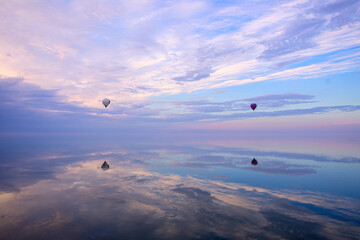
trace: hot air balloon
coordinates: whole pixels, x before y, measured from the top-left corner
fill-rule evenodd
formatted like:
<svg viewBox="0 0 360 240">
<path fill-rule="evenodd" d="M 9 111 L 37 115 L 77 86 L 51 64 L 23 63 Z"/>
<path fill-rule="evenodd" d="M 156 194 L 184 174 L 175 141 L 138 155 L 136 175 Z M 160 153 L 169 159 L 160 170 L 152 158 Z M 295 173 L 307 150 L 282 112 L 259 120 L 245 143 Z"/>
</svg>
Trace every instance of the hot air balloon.
<svg viewBox="0 0 360 240">
<path fill-rule="evenodd" d="M 252 165 L 257 165 L 258 163 L 256 159 L 254 157 L 253 160 L 251 162 Z"/>
<path fill-rule="evenodd" d="M 252 103 L 250 106 L 254 112 L 255 108 L 256 110 L 257 104 L 253 103 Z"/>
<path fill-rule="evenodd" d="M 104 170 L 108 170 L 109 169 L 109 165 L 105 160 L 101 167 L 103 171 Z"/>
<path fill-rule="evenodd" d="M 102 101 L 103 105 L 106 107 L 110 104 L 110 100 L 106 98 L 105 97 Z"/>
</svg>

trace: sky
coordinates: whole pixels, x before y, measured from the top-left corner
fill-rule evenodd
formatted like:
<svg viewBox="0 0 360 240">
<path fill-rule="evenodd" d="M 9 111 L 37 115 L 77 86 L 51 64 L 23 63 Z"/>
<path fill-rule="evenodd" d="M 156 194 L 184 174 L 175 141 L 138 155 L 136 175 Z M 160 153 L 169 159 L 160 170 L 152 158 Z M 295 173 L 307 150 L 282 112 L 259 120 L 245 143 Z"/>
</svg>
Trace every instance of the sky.
<svg viewBox="0 0 360 240">
<path fill-rule="evenodd" d="M 250 135 L 256 133 L 275 132 L 286 135 L 290 132 L 299 134 L 316 132 L 324 137 L 343 135 L 360 141 L 360 0 L 228 1 L 160 1 L 156 0 L 116 1 L 59 0 L 45 1 L 36 0 L 8 1 L 2 0 L 0 6 L 0 117 L 0 131 L 1 135 L 32 133 L 114 132 L 147 133 L 154 134 L 164 130 L 170 133 L 225 131 L 230 133 L 240 131 Z M 103 108 L 101 100 L 106 97 L 112 101 L 108 108 Z M 258 106 L 254 112 L 249 107 L 254 101 Z"/>
</svg>

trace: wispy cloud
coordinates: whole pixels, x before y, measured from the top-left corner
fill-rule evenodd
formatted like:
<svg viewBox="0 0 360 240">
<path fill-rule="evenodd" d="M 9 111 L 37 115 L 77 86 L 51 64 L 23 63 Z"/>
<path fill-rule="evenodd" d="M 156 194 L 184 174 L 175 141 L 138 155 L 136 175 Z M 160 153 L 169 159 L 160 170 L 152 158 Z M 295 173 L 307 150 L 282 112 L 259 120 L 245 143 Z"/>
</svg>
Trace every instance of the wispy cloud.
<svg viewBox="0 0 360 240">
<path fill-rule="evenodd" d="M 297 104 L 312 103 L 317 102 L 313 100 L 314 96 L 310 95 L 291 93 L 287 93 L 285 94 L 271 94 L 236 100 L 221 102 L 217 102 L 206 100 L 193 100 L 173 102 L 170 103 L 176 106 L 184 106 L 195 112 L 209 113 L 212 112 L 237 111 L 242 110 L 249 110 L 250 103 L 256 102 L 261 108 L 266 109 L 280 107 Z"/>
<path fill-rule="evenodd" d="M 296 116 L 303 115 L 318 114 L 325 113 L 335 111 L 347 112 L 351 112 L 360 110 L 360 105 L 343 105 L 341 106 L 327 106 L 308 108 L 297 109 L 285 110 L 257 112 L 243 112 L 239 113 L 219 114 L 212 114 L 212 112 L 221 112 L 224 110 L 219 107 L 213 107 L 193 108 L 196 110 L 200 110 L 201 112 L 190 113 L 178 114 L 170 114 L 162 119 L 177 121 L 184 121 L 207 120 L 231 120 L 251 118 L 264 117 Z"/>
<path fill-rule="evenodd" d="M 359 1 L 289 1 L 274 5 L 259 1 L 255 5 L 252 1 L 219 3 L 203 1 L 184 1 L 179 2 L 143 1 L 135 3 L 106 1 L 101 3 L 91 3 L 84 1 L 51 2 L 21 1 L 4 2 L 0 7 L 0 12 L 3 20 L 0 25 L 0 74 L 7 78 L 21 76 L 28 83 L 32 83 L 46 89 L 58 89 L 58 93 L 63 99 L 76 105 L 96 107 L 99 99 L 106 96 L 128 107 L 149 97 L 245 84 L 261 81 L 295 79 L 316 77 L 334 73 L 352 71 L 359 67 L 359 55 L 350 57 L 349 49 L 359 46 L 358 37 L 360 33 Z M 314 63 L 308 63 L 303 61 L 328 54 Z M 342 52 L 343 60 L 335 61 L 335 53 Z M 291 64 L 301 62 L 306 66 L 291 67 Z"/>
<path fill-rule="evenodd" d="M 301 104 L 311 104 L 317 102 L 312 95 L 292 93 L 280 94 L 271 94 L 236 100 L 219 102 L 207 100 L 166 101 L 144 102 L 127 106 L 116 107 L 110 112 L 105 109 L 100 110 L 96 108 L 77 106 L 64 101 L 58 90 L 50 90 L 42 89 L 36 85 L 27 83 L 21 78 L 3 78 L 2 87 L 0 90 L 1 110 L 1 115 L 7 118 L 12 117 L 19 119 L 23 118 L 30 119 L 36 119 L 39 115 L 44 113 L 48 115 L 61 114 L 69 121 L 72 119 L 91 121 L 96 118 L 100 119 L 104 117 L 114 117 L 118 119 L 124 119 L 123 124 L 129 124 L 132 120 L 141 121 L 148 121 L 160 123 L 164 121 L 173 122 L 186 122 L 206 120 L 210 119 L 220 121 L 264 117 L 275 117 L 318 114 L 337 111 L 346 112 L 359 111 L 360 105 L 321 106 L 319 107 L 300 108 L 273 110 L 277 108 L 288 107 Z M 259 106 L 255 112 L 250 111 L 249 104 L 255 101 Z M 98 100 L 97 104 L 100 108 L 102 103 Z M 52 120 L 48 118 L 49 125 Z"/>
</svg>

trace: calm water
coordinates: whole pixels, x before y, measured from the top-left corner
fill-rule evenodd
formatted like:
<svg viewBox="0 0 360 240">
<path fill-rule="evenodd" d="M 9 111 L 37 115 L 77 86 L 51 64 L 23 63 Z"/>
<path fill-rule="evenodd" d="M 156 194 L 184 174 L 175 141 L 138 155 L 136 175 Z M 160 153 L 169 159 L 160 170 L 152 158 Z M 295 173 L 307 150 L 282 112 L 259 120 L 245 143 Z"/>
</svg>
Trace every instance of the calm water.
<svg viewBox="0 0 360 240">
<path fill-rule="evenodd" d="M 360 144 L 349 142 L 301 141 L 244 141 L 159 141 L 127 139 L 122 140 L 80 136 L 70 137 L 0 137 L 0 239 L 360 239 Z M 100 167 L 105 160 L 111 168 L 103 171 Z M 250 164 L 254 157 L 258 161 L 257 165 Z"/>
</svg>

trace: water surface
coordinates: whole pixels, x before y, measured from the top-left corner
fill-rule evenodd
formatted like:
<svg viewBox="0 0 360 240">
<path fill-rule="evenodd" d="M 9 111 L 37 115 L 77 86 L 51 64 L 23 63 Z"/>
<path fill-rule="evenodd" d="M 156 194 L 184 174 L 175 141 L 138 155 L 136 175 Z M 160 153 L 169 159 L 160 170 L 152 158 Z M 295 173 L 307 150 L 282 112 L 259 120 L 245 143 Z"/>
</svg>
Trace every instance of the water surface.
<svg viewBox="0 0 360 240">
<path fill-rule="evenodd" d="M 1 138 L 0 185 L 0 239 L 357 239 L 360 234 L 360 156 L 357 144 L 338 142 L 245 141 L 155 141 L 90 139 L 78 137 L 63 138 L 62 137 L 13 137 Z M 105 160 L 109 163 L 110 169 L 104 170 L 100 167 Z M 257 165 L 250 164 L 254 157 L 258 161 Z"/>
</svg>

